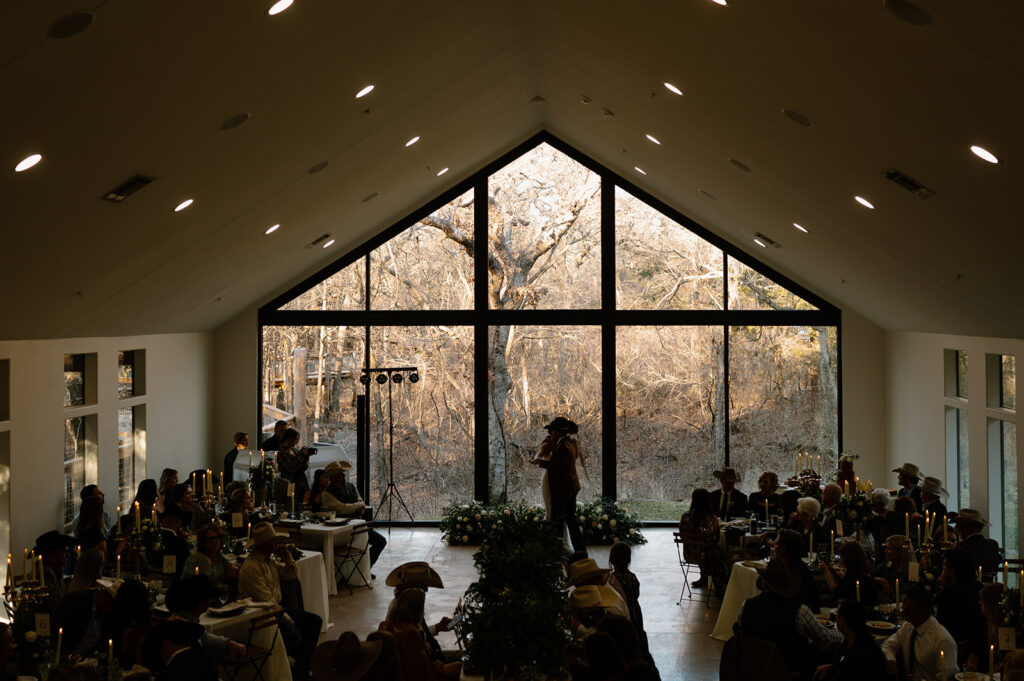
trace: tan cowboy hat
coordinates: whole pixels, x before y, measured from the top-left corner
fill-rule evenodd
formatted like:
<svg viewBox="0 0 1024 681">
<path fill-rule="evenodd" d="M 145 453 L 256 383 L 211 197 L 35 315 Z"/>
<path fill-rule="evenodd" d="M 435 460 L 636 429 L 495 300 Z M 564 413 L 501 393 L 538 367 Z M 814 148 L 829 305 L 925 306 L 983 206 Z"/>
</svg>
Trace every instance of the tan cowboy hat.
<svg viewBox="0 0 1024 681">
<path fill-rule="evenodd" d="M 936 477 L 926 476 L 923 481 L 921 487 L 922 493 L 930 493 L 943 498 L 948 498 L 949 494 L 942 486 L 942 481 Z"/>
<path fill-rule="evenodd" d="M 437 572 L 431 568 L 427 562 L 416 561 L 402 564 L 393 569 L 385 581 L 385 585 L 391 587 L 412 587 L 424 589 L 429 587 L 444 588 L 443 582 Z"/>
<path fill-rule="evenodd" d="M 346 461 L 333 461 L 328 463 L 324 469 L 324 474 L 329 477 L 347 472 L 351 469 L 351 464 Z"/>
<path fill-rule="evenodd" d="M 964 523 L 971 523 L 983 526 L 989 526 L 991 525 L 982 515 L 980 511 L 968 508 L 960 509 L 956 517 L 948 522 L 951 524 Z"/>
<path fill-rule="evenodd" d="M 740 481 L 741 479 L 738 473 L 732 467 L 726 467 L 719 471 L 717 470 L 713 472 L 713 476 L 717 479 L 724 479 L 735 483 Z"/>
<path fill-rule="evenodd" d="M 902 473 L 919 480 L 923 477 L 918 466 L 912 463 L 905 463 L 901 466 L 891 471 L 893 472 Z"/>
<path fill-rule="evenodd" d="M 339 636 L 337 641 L 323 643 L 316 648 L 312 656 L 310 666 L 314 679 L 326 681 L 356 681 L 362 677 L 378 658 L 383 647 L 383 641 L 378 640 L 361 642 L 354 632 L 346 631 Z"/>
<path fill-rule="evenodd" d="M 591 558 L 585 558 L 574 562 L 569 565 L 569 580 L 572 585 L 579 585 L 597 576 L 604 576 L 612 571 L 606 568 L 600 568 L 595 560 Z"/>
<path fill-rule="evenodd" d="M 785 566 L 779 560 L 770 560 L 763 574 L 762 581 L 764 589 L 772 592 L 784 598 L 793 598 L 801 591 L 801 579 L 799 574 Z"/>
<path fill-rule="evenodd" d="M 269 522 L 260 522 L 252 526 L 251 537 L 246 544 L 247 548 L 259 546 L 275 539 L 281 543 L 292 543 L 287 533 L 278 533 Z"/>
<path fill-rule="evenodd" d="M 600 608 L 609 608 L 621 606 L 621 598 L 613 588 L 603 585 L 587 585 L 575 588 L 571 593 L 569 599 L 570 609 L 576 611 Z"/>
</svg>

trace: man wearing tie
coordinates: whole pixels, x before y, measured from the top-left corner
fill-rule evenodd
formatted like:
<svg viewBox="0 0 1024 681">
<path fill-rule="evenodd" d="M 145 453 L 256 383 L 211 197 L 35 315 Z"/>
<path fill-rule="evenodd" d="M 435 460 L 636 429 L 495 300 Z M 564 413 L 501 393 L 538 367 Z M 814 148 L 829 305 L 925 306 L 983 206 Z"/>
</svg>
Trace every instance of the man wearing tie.
<svg viewBox="0 0 1024 681">
<path fill-rule="evenodd" d="M 720 471 L 714 471 L 713 476 L 720 481 L 721 489 L 711 492 L 710 503 L 712 510 L 721 520 L 726 521 L 732 518 L 745 517 L 747 513 L 747 496 L 735 488 L 736 483 L 741 480 L 733 468 L 727 467 Z"/>
<path fill-rule="evenodd" d="M 932 603 L 929 593 L 921 589 L 914 589 L 903 597 L 904 624 L 898 632 L 882 643 L 882 650 L 887 662 L 887 670 L 891 678 L 905 678 L 911 681 L 947 681 L 957 673 L 957 646 L 951 635 L 932 615 Z"/>
</svg>

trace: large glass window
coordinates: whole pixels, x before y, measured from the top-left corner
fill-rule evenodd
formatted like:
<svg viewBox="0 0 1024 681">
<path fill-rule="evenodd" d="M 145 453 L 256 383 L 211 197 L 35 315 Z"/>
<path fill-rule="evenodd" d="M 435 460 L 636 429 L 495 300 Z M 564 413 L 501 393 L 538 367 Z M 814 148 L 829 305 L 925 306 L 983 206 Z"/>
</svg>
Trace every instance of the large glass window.
<svg viewBox="0 0 1024 681">
<path fill-rule="evenodd" d="M 86 356 L 82 354 L 64 355 L 64 380 L 65 388 L 64 407 L 85 405 L 86 401 L 85 387 L 86 383 Z"/>
<path fill-rule="evenodd" d="M 1019 499 L 1019 491 L 1016 436 L 1016 423 L 1004 420 L 996 420 L 995 425 L 996 444 L 1001 462 L 1002 530 L 1002 544 L 1007 558 L 1018 558 L 1020 554 Z"/>
<path fill-rule="evenodd" d="M 452 189 L 447 202 L 431 202 L 317 275 L 261 308 L 259 315 L 263 338 L 260 385 L 264 432 L 282 418 L 301 431 L 304 442 L 337 443 L 359 467 L 358 485 L 375 505 L 385 492 L 390 478 L 387 387 L 391 389 L 395 486 L 417 520 L 436 518 L 445 504 L 474 497 L 540 504 L 542 470 L 531 463 L 545 435 L 543 426 L 560 414 L 579 424 L 581 503 L 605 495 L 630 503 L 644 518 L 677 521 L 696 485 L 713 486 L 712 472 L 728 463 L 740 469 L 747 489 L 765 468 L 785 475 L 797 451 L 812 449 L 833 460 L 840 449 L 837 338 L 840 311 L 826 301 L 780 277 L 696 223 L 544 133 L 501 161 L 487 166 Z M 417 366 L 420 383 L 359 383 L 363 368 Z M 357 404 L 368 405 L 358 421 Z"/>
<path fill-rule="evenodd" d="M 676 521 L 687 508 L 694 487 L 712 487 L 715 483 L 712 473 L 725 459 L 725 415 L 724 340 L 722 327 L 692 326 L 628 326 L 618 328 L 616 336 L 616 441 L 618 496 L 644 519 Z"/>
<path fill-rule="evenodd" d="M 968 427 L 968 410 L 952 407 L 946 407 L 946 441 L 947 469 L 954 484 L 950 487 L 952 507 L 964 508 L 970 506 L 970 465 Z"/>
<path fill-rule="evenodd" d="M 86 483 L 86 458 L 89 447 L 88 437 L 94 430 L 88 422 L 96 417 L 76 417 L 65 419 L 65 438 L 63 462 L 64 466 L 64 497 L 63 520 L 65 532 L 73 532 L 72 521 L 77 515 L 81 504 L 80 493 Z"/>
<path fill-rule="evenodd" d="M 118 484 L 120 504 L 125 507 L 130 504 L 135 492 L 136 481 L 135 468 L 135 432 L 134 409 L 130 407 L 118 409 Z"/>
</svg>

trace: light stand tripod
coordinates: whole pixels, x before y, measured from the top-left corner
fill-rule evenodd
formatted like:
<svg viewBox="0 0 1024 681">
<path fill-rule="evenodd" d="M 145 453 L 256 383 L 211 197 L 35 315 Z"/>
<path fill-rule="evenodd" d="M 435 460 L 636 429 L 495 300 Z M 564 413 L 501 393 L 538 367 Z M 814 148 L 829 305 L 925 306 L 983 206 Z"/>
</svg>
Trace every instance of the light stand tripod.
<svg viewBox="0 0 1024 681">
<path fill-rule="evenodd" d="M 362 369 L 361 383 L 368 387 L 370 382 L 370 374 L 377 373 L 376 382 L 381 385 L 386 383 L 388 387 L 388 421 L 389 427 L 388 482 L 385 492 L 381 498 L 374 519 L 380 516 L 386 501 L 388 506 L 388 531 L 390 535 L 393 503 L 396 501 L 409 516 L 410 520 L 414 522 L 414 518 L 404 501 L 395 483 L 394 474 L 393 447 L 393 409 L 392 384 L 402 383 L 405 373 L 410 371 L 409 380 L 413 384 L 419 381 L 419 375 L 416 367 L 384 367 L 380 368 L 366 368 Z"/>
</svg>

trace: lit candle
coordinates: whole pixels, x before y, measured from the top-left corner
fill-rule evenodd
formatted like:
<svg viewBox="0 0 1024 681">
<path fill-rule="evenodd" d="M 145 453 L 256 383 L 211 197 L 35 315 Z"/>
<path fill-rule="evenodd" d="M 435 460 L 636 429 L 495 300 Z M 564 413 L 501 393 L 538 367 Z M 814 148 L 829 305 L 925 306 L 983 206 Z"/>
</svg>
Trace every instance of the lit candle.
<svg viewBox="0 0 1024 681">
<path fill-rule="evenodd" d="M 199 576 L 200 572 L 200 569 L 198 563 L 195 567 L 195 575 L 198 576 Z"/>
<path fill-rule="evenodd" d="M 1003 566 L 1003 580 L 1004 588 L 1008 589 L 1008 563 L 1004 561 Z"/>
<path fill-rule="evenodd" d="M 978 582 L 983 580 L 983 574 L 982 567 L 983 566 L 979 565 L 977 571 Z"/>
<path fill-rule="evenodd" d="M 921 545 L 921 526 L 917 524 L 916 528 L 917 534 L 917 541 L 919 548 Z"/>
<path fill-rule="evenodd" d="M 56 647 L 56 663 L 59 664 L 61 656 L 62 636 L 63 628 L 61 627 L 58 631 L 58 637 Z"/>
<path fill-rule="evenodd" d="M 113 640 L 108 638 L 108 668 L 113 668 L 114 653 Z"/>
<path fill-rule="evenodd" d="M 855 583 L 856 599 L 859 602 L 861 599 L 860 585 L 860 581 L 858 578 Z"/>
<path fill-rule="evenodd" d="M 24 551 L 23 568 L 23 581 L 28 580 L 28 569 L 29 549 L 26 548 Z"/>
<path fill-rule="evenodd" d="M 40 586 L 45 586 L 43 557 L 39 555 L 38 560 L 38 579 Z"/>
<path fill-rule="evenodd" d="M 905 536 L 910 537 L 909 526 L 909 513 L 905 513 Z"/>
<path fill-rule="evenodd" d="M 895 583 L 895 601 L 898 605 L 900 601 L 899 590 L 899 580 L 900 579 L 896 578 Z"/>
<path fill-rule="evenodd" d="M 218 483 L 218 499 L 223 499 L 223 480 L 221 479 Z"/>
<path fill-rule="evenodd" d="M 122 533 L 121 507 L 121 505 L 118 505 L 117 510 L 117 532 L 115 537 L 121 535 Z"/>
<path fill-rule="evenodd" d="M 151 522 L 155 528 L 158 524 L 157 513 L 154 505 L 151 510 Z"/>
<path fill-rule="evenodd" d="M 948 526 L 947 517 L 943 515 L 943 542 L 946 543 L 948 542 Z"/>
<path fill-rule="evenodd" d="M 843 484 L 844 488 L 844 495 L 846 498 L 848 502 L 850 498 L 849 484 L 848 481 L 844 480 Z"/>
<path fill-rule="evenodd" d="M 119 579 L 121 578 L 121 556 L 122 555 L 118 554 L 116 560 L 116 578 Z"/>
<path fill-rule="evenodd" d="M 249 452 L 249 466 L 251 469 L 252 465 L 252 460 L 253 456 L 252 451 L 251 449 Z"/>
<path fill-rule="evenodd" d="M 12 555 L 9 553 L 7 564 L 7 573 L 6 584 L 9 588 L 13 586 L 12 571 Z"/>
<path fill-rule="evenodd" d="M 260 465 L 262 470 L 265 460 L 265 454 L 263 450 L 261 448 L 260 452 L 261 460 L 260 458 L 261 463 Z"/>
<path fill-rule="evenodd" d="M 212 474 L 211 469 L 208 468 L 206 472 L 206 476 L 204 480 L 204 485 L 206 492 L 211 493 L 213 492 L 212 479 Z"/>
<path fill-rule="evenodd" d="M 765 501 L 765 522 L 769 524 L 769 503 L 767 499 Z"/>
<path fill-rule="evenodd" d="M 294 494 L 294 490 L 291 490 L 289 493 L 291 509 L 291 515 L 293 515 L 293 517 L 295 513 Z"/>
<path fill-rule="evenodd" d="M 141 515 L 139 503 L 137 500 L 134 505 L 135 515 L 135 521 L 137 530 L 141 532 Z"/>
<path fill-rule="evenodd" d="M 830 534 L 830 556 L 835 556 L 835 546 L 834 542 L 835 536 L 835 531 L 831 529 Z"/>
<path fill-rule="evenodd" d="M 945 657 L 944 650 L 940 649 L 940 670 L 942 670 L 940 673 L 940 678 L 946 678 L 945 669 Z"/>
<path fill-rule="evenodd" d="M 989 665 L 988 669 L 991 679 L 991 675 L 994 674 L 995 667 L 994 662 L 994 644 L 990 644 L 989 659 Z"/>
<path fill-rule="evenodd" d="M 80 545 L 76 545 L 76 549 L 75 556 L 76 554 L 76 559 L 79 559 L 81 555 L 81 547 Z"/>
<path fill-rule="evenodd" d="M 192 485 L 193 493 L 196 494 L 198 493 L 197 480 L 197 476 L 195 472 L 193 472 L 192 475 Z"/>
</svg>

